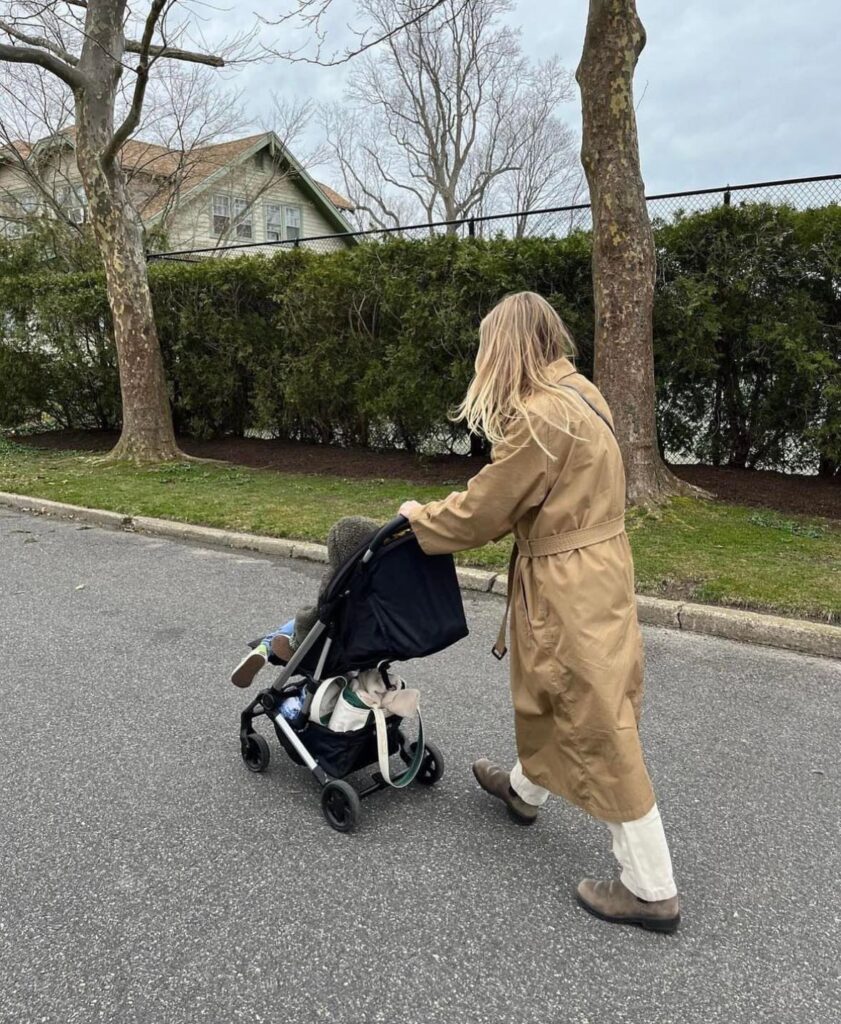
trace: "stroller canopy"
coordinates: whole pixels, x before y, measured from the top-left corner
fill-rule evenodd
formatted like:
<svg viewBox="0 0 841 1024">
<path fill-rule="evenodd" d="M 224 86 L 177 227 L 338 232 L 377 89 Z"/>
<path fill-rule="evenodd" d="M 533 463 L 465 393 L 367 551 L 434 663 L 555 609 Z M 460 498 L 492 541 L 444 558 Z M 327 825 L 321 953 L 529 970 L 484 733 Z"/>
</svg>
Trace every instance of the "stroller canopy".
<svg viewBox="0 0 841 1024">
<path fill-rule="evenodd" d="M 404 661 L 429 655 L 444 649 L 468 635 L 460 590 L 452 557 L 448 555 L 427 556 L 402 518 L 390 524 L 346 562 L 336 573 L 320 599 L 318 616 L 328 627 L 327 634 L 332 640 L 322 674 L 331 675 L 374 667 L 381 662 Z M 303 667 L 312 672 L 317 665 L 323 645 L 317 644 L 307 655 Z"/>
</svg>

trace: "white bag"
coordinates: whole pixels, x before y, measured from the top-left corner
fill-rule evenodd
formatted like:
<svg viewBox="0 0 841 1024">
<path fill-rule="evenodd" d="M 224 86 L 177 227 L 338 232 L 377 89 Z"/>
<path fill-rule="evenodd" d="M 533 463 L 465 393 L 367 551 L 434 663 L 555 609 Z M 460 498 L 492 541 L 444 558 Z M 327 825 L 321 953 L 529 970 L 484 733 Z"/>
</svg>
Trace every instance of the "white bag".
<svg viewBox="0 0 841 1024">
<path fill-rule="evenodd" d="M 357 696 L 355 692 L 356 680 L 355 673 L 353 677 L 338 676 L 322 681 L 313 698 L 310 708 L 309 717 L 311 721 L 324 726 L 335 732 L 348 732 L 363 728 L 370 721 L 371 711 Z"/>
<path fill-rule="evenodd" d="M 425 754 L 423 724 L 417 705 L 417 691 L 407 689 L 404 680 L 388 675 L 389 689 L 408 701 L 418 721 L 418 736 L 411 761 L 406 770 L 396 778 L 392 778 L 389 759 L 387 719 L 393 712 L 381 706 L 384 683 L 378 671 L 353 673 L 351 678 L 339 676 L 324 680 L 319 686 L 311 702 L 309 716 L 311 721 L 337 732 L 349 732 L 363 728 L 373 715 L 376 729 L 379 768 L 384 782 L 395 788 L 403 788 L 413 781 L 421 767 Z M 401 708 L 401 718 L 411 708 Z M 365 706 L 364 700 L 370 701 L 372 706 Z"/>
<path fill-rule="evenodd" d="M 364 728 L 368 723 L 371 717 L 371 710 L 359 698 L 354 689 L 355 681 L 346 683 L 339 695 L 329 721 L 328 727 L 331 731 L 340 733 L 354 731 Z"/>
<path fill-rule="evenodd" d="M 320 725 L 327 725 L 334 710 L 340 694 L 347 683 L 347 679 L 341 675 L 323 680 L 319 685 L 312 699 L 309 712 L 309 720 Z"/>
</svg>

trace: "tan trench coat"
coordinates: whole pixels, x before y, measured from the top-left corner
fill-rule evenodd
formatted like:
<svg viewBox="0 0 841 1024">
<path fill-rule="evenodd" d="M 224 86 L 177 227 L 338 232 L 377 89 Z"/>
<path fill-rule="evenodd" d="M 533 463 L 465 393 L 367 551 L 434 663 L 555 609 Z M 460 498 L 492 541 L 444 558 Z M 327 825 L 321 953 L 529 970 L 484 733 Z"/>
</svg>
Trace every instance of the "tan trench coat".
<svg viewBox="0 0 841 1024">
<path fill-rule="evenodd" d="M 639 819 L 653 807 L 654 795 L 644 762 L 637 728 L 643 687 L 643 652 L 635 605 L 632 556 L 624 527 L 625 481 L 620 451 L 611 430 L 592 408 L 610 421 L 609 408 L 596 388 L 564 358 L 551 366 L 553 378 L 579 391 L 563 390 L 563 411 L 569 418 L 569 434 L 549 425 L 541 415 L 555 399 L 539 396 L 532 403 L 534 429 L 555 458 L 549 458 L 521 423 L 493 453 L 493 461 L 472 478 L 465 491 L 423 507 L 410 517 L 421 548 L 431 555 L 469 549 L 514 532 L 520 554 L 511 580 L 511 681 L 518 752 L 526 777 L 605 821 L 619 822 Z M 558 407 L 550 414 L 557 423 Z"/>
</svg>

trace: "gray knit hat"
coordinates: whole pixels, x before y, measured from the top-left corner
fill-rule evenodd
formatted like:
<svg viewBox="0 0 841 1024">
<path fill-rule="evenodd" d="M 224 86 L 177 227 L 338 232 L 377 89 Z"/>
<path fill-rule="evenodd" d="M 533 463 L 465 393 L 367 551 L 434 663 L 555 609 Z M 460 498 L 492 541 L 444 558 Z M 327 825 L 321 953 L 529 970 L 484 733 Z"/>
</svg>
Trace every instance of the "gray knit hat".
<svg viewBox="0 0 841 1024">
<path fill-rule="evenodd" d="M 372 519 L 359 516 L 348 516 L 340 519 L 331 527 L 327 539 L 327 546 L 328 558 L 331 569 L 330 576 L 347 561 L 350 556 L 370 540 L 379 528 L 379 524 Z"/>
<path fill-rule="evenodd" d="M 336 571 L 357 551 L 372 538 L 379 528 L 379 524 L 372 519 L 358 516 L 348 516 L 340 519 L 332 526 L 328 534 L 327 545 L 329 568 L 322 581 L 319 590 L 319 597 L 323 594 Z M 295 650 L 307 635 L 315 623 L 317 616 L 317 606 L 308 606 L 299 610 L 295 617 L 295 632 L 292 646 Z"/>
</svg>

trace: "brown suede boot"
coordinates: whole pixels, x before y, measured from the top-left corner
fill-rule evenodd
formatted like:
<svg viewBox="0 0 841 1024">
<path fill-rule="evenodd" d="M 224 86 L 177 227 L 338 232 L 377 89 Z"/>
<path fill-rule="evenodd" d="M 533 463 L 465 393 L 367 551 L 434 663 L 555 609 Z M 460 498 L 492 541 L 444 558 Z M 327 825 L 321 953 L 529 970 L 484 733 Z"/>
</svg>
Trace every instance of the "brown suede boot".
<svg viewBox="0 0 841 1024">
<path fill-rule="evenodd" d="M 581 906 L 590 913 L 603 920 L 614 923 L 637 925 L 643 929 L 670 934 L 676 932 L 680 922 L 679 901 L 677 896 L 668 899 L 648 902 L 640 899 L 628 890 L 620 880 L 600 881 L 585 879 L 578 885 L 577 898 Z"/>
<path fill-rule="evenodd" d="M 510 784 L 510 773 L 493 765 L 488 759 L 480 759 L 472 765 L 473 773 L 482 789 L 501 800 L 506 806 L 511 817 L 519 824 L 525 826 L 533 825 L 537 817 L 539 808 L 527 803 L 515 793 Z"/>
</svg>

